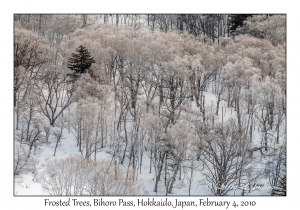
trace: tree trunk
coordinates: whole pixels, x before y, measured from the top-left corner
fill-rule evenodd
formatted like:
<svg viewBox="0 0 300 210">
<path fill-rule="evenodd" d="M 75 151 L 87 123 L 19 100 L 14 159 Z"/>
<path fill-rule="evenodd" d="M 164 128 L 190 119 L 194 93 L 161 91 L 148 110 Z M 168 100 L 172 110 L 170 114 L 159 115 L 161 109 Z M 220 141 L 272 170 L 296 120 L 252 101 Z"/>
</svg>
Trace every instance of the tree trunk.
<svg viewBox="0 0 300 210">
<path fill-rule="evenodd" d="M 126 124 L 126 120 L 124 120 L 124 124 L 125 138 L 125 147 L 121 161 L 121 164 L 123 164 L 125 158 L 127 147 L 128 142 L 127 135 Z"/>
<path fill-rule="evenodd" d="M 172 193 L 172 189 L 177 175 L 179 168 L 179 164 L 181 163 L 177 162 L 176 165 L 176 166 L 173 177 L 172 178 L 171 182 L 169 186 L 168 193 L 171 194 Z"/>
<path fill-rule="evenodd" d="M 170 89 L 170 103 L 171 107 L 170 120 L 171 124 L 173 124 L 174 126 L 175 122 L 175 90 L 173 78 L 169 81 Z"/>
<path fill-rule="evenodd" d="M 217 102 L 216 115 L 218 115 L 219 106 L 221 98 L 220 94 L 221 96 L 221 94 L 220 92 L 217 96 Z M 223 108 L 223 107 L 222 106 L 222 108 Z"/>
<path fill-rule="evenodd" d="M 252 137 L 253 133 L 252 135 L 253 129 L 253 115 L 251 118 L 250 132 L 250 142 L 252 142 Z"/>
<path fill-rule="evenodd" d="M 205 120 L 205 96 L 203 96 L 203 106 L 202 110 L 204 111 L 202 111 L 203 115 L 203 123 Z"/>
<path fill-rule="evenodd" d="M 150 154 L 150 169 L 149 173 L 151 173 L 152 169 L 152 149 L 151 147 Z"/>
<path fill-rule="evenodd" d="M 278 112 L 278 117 L 277 115 L 278 118 L 277 127 L 276 131 L 277 129 L 276 143 L 279 144 L 279 135 L 280 121 L 280 115 Z"/>
<path fill-rule="evenodd" d="M 192 182 L 194 169 L 194 160 L 192 160 L 191 170 L 189 171 L 191 172 L 190 175 L 189 184 L 188 191 L 190 197 L 190 195 Z"/>
<path fill-rule="evenodd" d="M 242 135 L 242 131 L 241 120 L 240 105 L 238 98 L 236 101 L 237 113 L 238 123 L 238 127 L 240 136 Z"/>
<path fill-rule="evenodd" d="M 164 159 L 165 157 L 165 153 L 161 154 L 163 155 L 160 154 L 160 158 L 158 167 L 158 171 L 156 177 L 155 186 L 154 188 L 154 192 L 157 192 L 158 184 L 158 183 L 160 179 L 163 166 Z"/>
<path fill-rule="evenodd" d="M 60 140 L 61 139 L 57 139 L 56 142 L 54 153 L 54 157 L 56 155 L 56 151 L 58 146 L 58 144 Z"/>
</svg>

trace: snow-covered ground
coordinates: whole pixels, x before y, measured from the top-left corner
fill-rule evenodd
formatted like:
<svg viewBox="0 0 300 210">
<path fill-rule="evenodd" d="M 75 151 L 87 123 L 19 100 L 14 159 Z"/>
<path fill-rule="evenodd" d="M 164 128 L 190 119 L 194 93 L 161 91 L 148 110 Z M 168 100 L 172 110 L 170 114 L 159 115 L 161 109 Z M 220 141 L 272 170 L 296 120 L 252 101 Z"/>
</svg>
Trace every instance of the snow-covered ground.
<svg viewBox="0 0 300 210">
<path fill-rule="evenodd" d="M 39 163 L 36 170 L 41 170 L 42 166 L 48 161 L 64 158 L 70 155 L 76 154 L 80 154 L 77 146 L 75 137 L 65 129 L 64 132 L 64 137 L 56 152 L 56 156 L 54 156 L 54 143 L 47 145 L 41 147 L 41 151 L 38 157 Z M 15 195 L 48 195 L 37 181 L 32 173 L 27 173 L 15 178 L 15 182 L 14 191 Z M 149 173 L 150 167 L 150 159 L 144 152 L 143 159 L 143 163 L 141 173 L 138 173 L 138 179 L 140 179 L 149 195 L 165 195 L 165 189 L 164 182 L 160 182 L 158 188 L 158 192 L 154 193 L 155 177 L 154 167 L 152 169 L 152 173 Z M 200 182 L 204 177 L 200 171 L 196 171 L 191 190 L 191 195 L 211 195 L 209 188 Z M 245 191 L 245 195 L 270 195 L 270 190 L 267 179 L 263 179 L 258 182 L 259 186 L 255 186 L 256 189 L 249 193 Z M 188 185 L 182 174 L 182 180 L 177 180 L 172 191 L 172 195 L 188 195 Z M 232 117 L 236 118 L 236 112 L 230 108 L 226 107 L 226 102 L 221 100 L 220 104 L 219 117 L 221 114 L 223 105 L 224 113 L 224 121 L 225 121 Z M 216 96 L 208 92 L 204 92 L 206 106 L 212 106 L 212 108 L 216 107 Z M 104 149 L 97 153 L 97 160 L 104 159 L 112 160 L 109 152 Z M 253 136 L 253 144 L 259 146 L 262 139 L 256 129 Z M 265 159 L 260 159 L 257 163 L 253 163 L 253 167 L 262 169 L 267 158 Z M 241 195 L 241 189 L 229 191 L 228 195 Z M 193 109 L 198 109 L 194 101 L 192 104 Z"/>
</svg>

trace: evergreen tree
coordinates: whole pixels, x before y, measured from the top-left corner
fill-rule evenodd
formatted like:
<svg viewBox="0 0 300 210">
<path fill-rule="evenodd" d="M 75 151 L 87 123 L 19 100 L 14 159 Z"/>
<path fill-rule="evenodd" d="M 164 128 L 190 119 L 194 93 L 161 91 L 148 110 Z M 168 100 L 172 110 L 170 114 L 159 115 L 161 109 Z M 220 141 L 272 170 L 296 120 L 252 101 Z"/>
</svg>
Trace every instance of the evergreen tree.
<svg viewBox="0 0 300 210">
<path fill-rule="evenodd" d="M 249 17 L 253 15 L 251 14 L 231 14 L 230 16 L 229 14 L 229 19 L 228 21 L 230 34 L 233 36 L 238 35 L 237 30 L 236 32 L 237 28 L 244 26 L 242 25 L 244 25 L 244 21 Z"/>
<path fill-rule="evenodd" d="M 272 192 L 272 196 L 286 196 L 286 175 L 284 175 L 279 181 L 279 183 L 277 187 L 273 188 Z"/>
<path fill-rule="evenodd" d="M 280 158 L 279 161 L 282 162 L 283 166 L 284 167 L 280 166 L 279 168 L 279 171 L 277 173 L 279 172 L 281 175 L 278 177 L 278 181 L 276 185 L 274 186 L 273 187 L 271 195 L 274 196 L 286 196 L 286 148 L 284 144 L 283 147 L 282 153 L 279 154 Z"/>
<path fill-rule="evenodd" d="M 86 73 L 86 70 L 90 68 L 91 64 L 96 62 L 95 61 L 94 59 L 90 54 L 90 53 L 85 47 L 81 45 L 80 47 L 76 49 L 76 52 L 78 53 L 72 53 L 72 57 L 70 59 L 69 57 L 69 62 L 68 67 L 76 73 L 81 73 L 79 74 Z"/>
</svg>

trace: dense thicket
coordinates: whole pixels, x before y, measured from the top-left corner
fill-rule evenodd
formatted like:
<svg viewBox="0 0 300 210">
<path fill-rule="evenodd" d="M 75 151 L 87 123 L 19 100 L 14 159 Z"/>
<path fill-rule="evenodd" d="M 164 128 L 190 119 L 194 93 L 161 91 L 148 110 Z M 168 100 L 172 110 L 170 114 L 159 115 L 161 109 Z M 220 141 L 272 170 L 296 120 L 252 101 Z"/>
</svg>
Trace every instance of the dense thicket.
<svg viewBox="0 0 300 210">
<path fill-rule="evenodd" d="M 180 15 L 56 15 L 16 15 L 15 36 L 15 94 L 16 138 L 15 176 L 29 170 L 34 162 L 30 158 L 39 152 L 38 148 L 43 145 L 54 144 L 54 156 L 60 143 L 64 138 L 64 131 L 73 134 L 77 142 L 78 149 L 88 165 L 97 160 L 97 154 L 105 149 L 116 163 L 125 167 L 126 180 L 137 180 L 145 161 L 149 161 L 149 172 L 153 174 L 153 192 L 171 194 L 177 182 L 186 183 L 190 195 L 196 172 L 201 175 L 201 183 L 209 187 L 211 195 L 227 195 L 235 185 L 239 187 L 255 183 L 260 178 L 268 177 L 273 188 L 283 186 L 285 170 L 284 163 L 286 105 L 286 76 L 285 15 L 251 15 L 242 24 L 239 18 L 231 29 L 238 33 L 231 32 L 229 23 L 233 16 L 227 15 L 185 15 Z M 83 74 L 73 84 L 67 79 L 72 70 Z M 20 46 L 28 50 L 28 54 L 19 53 Z M 262 170 L 253 170 L 260 165 L 265 165 Z M 77 46 L 84 46 L 77 50 L 78 54 L 74 54 Z M 18 34 L 28 34 L 29 38 Z M 33 57 L 28 57 L 34 49 Z M 136 30 L 142 28 L 153 30 Z M 85 57 L 86 61 L 78 62 Z M 238 25 L 243 26 L 235 30 Z M 36 58 L 39 62 L 33 62 Z"/>
<path fill-rule="evenodd" d="M 123 169 L 114 164 L 113 168 L 109 160 L 94 161 L 90 164 L 87 164 L 84 158 L 79 155 L 75 156 L 71 156 L 61 160 L 55 160 L 46 164 L 45 169 L 37 178 L 42 185 L 42 186 L 50 195 L 59 196 L 83 195 L 112 196 L 117 196 L 139 195 L 143 192 L 144 196 L 147 192 L 141 190 L 141 183 L 131 179 L 126 178 L 126 174 Z"/>
</svg>

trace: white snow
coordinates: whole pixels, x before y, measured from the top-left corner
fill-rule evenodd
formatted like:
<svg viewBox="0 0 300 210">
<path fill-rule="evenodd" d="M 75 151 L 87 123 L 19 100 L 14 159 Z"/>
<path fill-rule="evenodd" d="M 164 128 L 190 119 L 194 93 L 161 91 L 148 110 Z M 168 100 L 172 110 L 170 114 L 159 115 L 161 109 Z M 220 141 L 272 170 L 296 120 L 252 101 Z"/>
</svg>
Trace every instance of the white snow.
<svg viewBox="0 0 300 210">
<path fill-rule="evenodd" d="M 37 169 L 42 171 L 41 167 L 48 161 L 64 158 L 70 155 L 76 154 L 80 154 L 77 146 L 75 137 L 65 129 L 63 134 L 63 138 L 56 152 L 56 156 L 53 155 L 55 143 L 54 143 L 40 147 L 42 151 L 38 158 L 39 162 Z M 152 173 L 149 173 L 150 167 L 150 159 L 144 152 L 143 159 L 143 163 L 141 173 L 138 173 L 138 179 L 140 179 L 144 185 L 144 189 L 151 195 L 166 195 L 165 190 L 164 181 L 159 182 L 158 191 L 157 193 L 154 192 L 155 178 L 155 170 L 152 165 Z M 34 176 L 31 172 L 15 178 L 15 195 L 48 195 L 42 188 L 40 184 L 34 179 Z M 191 195 L 210 195 L 210 191 L 207 186 L 203 185 L 201 181 L 204 177 L 200 171 L 195 171 L 195 177 L 192 184 Z M 176 180 L 172 194 L 173 195 L 188 195 L 188 186 L 187 182 L 184 178 L 184 174 L 182 174 L 182 180 Z M 220 120 L 222 105 L 224 112 L 224 121 L 236 117 L 236 111 L 232 110 L 233 108 L 226 107 L 227 103 L 224 101 L 220 101 L 219 115 L 215 120 Z M 208 92 L 203 92 L 205 99 L 205 106 L 211 106 L 214 110 L 216 107 L 216 96 Z M 245 192 L 245 195 L 270 195 L 270 189 L 266 187 L 261 189 L 257 189 L 250 192 L 251 193 Z M 112 158 L 108 151 L 104 148 L 103 150 L 97 153 L 97 160 L 104 159 L 110 159 Z M 256 129 L 253 135 L 253 144 L 259 146 L 260 144 L 260 136 Z M 228 195 L 241 195 L 241 191 L 239 189 L 235 191 L 233 190 L 228 193 Z M 268 159 L 264 159 L 257 164 L 253 163 L 253 167 L 263 167 L 264 162 Z M 269 180 L 260 180 L 259 184 L 266 185 Z M 192 109 L 199 109 L 193 101 L 192 104 Z"/>
</svg>

